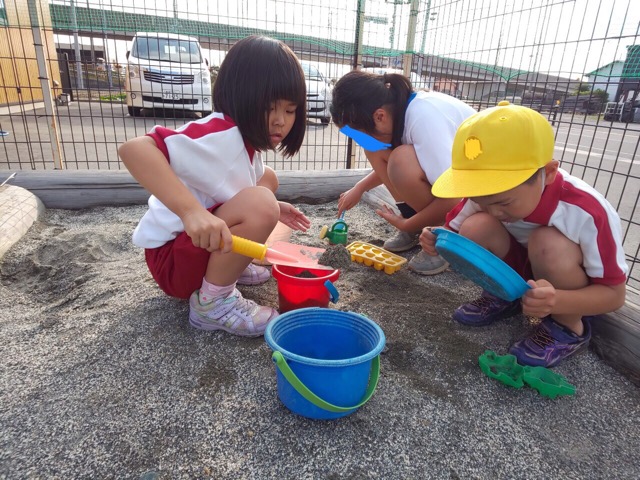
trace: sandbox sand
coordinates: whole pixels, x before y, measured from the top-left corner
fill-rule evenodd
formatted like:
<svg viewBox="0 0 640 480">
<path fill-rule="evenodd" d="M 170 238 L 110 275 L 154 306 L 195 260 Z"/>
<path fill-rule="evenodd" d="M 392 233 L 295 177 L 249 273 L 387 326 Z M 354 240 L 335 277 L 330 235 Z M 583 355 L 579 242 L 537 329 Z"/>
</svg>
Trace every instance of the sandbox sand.
<svg viewBox="0 0 640 480">
<path fill-rule="evenodd" d="M 50 210 L 6 255 L 0 264 L 0 350 L 3 366 L 0 378 L 0 478 L 320 478 L 324 479 L 407 478 L 640 478 L 637 452 L 640 445 L 639 389 L 587 351 L 556 369 L 577 387 L 577 395 L 550 401 L 530 389 L 514 390 L 487 378 L 478 368 L 477 357 L 488 348 L 501 354 L 530 327 L 522 316 L 477 330 L 456 325 L 449 319 L 454 308 L 478 294 L 477 287 L 450 270 L 436 277 L 420 277 L 404 268 L 391 276 L 354 262 L 344 267 L 336 284 L 341 296 L 334 308 L 362 313 L 380 324 L 387 338 L 379 387 L 371 401 L 354 414 L 333 422 L 312 421 L 292 414 L 278 400 L 271 354 L 263 339 L 245 339 L 218 332 L 202 332 L 188 326 L 188 302 L 165 297 L 149 276 L 141 250 L 131 244 L 131 233 L 146 206 L 72 211 Z M 350 238 L 379 245 L 394 232 L 363 203 L 346 214 Z M 320 247 L 319 229 L 335 221 L 336 203 L 324 205 L 298 205 L 314 223 L 309 233 L 294 233 L 290 241 Z M 245 296 L 265 305 L 278 306 L 276 281 L 272 279 L 261 287 L 240 287 Z"/>
</svg>

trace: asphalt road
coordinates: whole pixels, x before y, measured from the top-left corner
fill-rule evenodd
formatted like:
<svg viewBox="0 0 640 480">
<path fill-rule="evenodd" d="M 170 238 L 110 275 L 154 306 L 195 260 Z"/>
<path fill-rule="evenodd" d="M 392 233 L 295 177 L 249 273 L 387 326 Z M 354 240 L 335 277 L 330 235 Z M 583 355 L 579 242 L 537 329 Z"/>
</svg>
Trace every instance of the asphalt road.
<svg viewBox="0 0 640 480">
<path fill-rule="evenodd" d="M 58 107 L 57 126 L 60 137 L 60 147 L 67 169 L 124 169 L 117 155 L 117 147 L 127 140 L 145 134 L 154 126 L 159 124 L 171 128 L 177 128 L 198 117 L 191 113 L 151 111 L 143 110 L 143 117 L 129 117 L 125 104 L 101 102 L 72 102 L 67 106 Z M 23 169 L 54 169 L 48 122 L 43 108 L 23 112 L 24 115 L 0 115 L 0 125 L 11 134 L 6 137 L 0 137 L 0 169 L 18 170 Z M 338 132 L 334 125 L 324 125 L 315 119 L 309 119 L 304 143 L 299 153 L 290 160 L 273 153 L 267 154 L 267 162 L 276 169 L 297 170 L 313 169 L 322 170 L 346 168 L 347 139 Z M 366 157 L 357 149 L 354 168 L 367 168 Z"/>
</svg>

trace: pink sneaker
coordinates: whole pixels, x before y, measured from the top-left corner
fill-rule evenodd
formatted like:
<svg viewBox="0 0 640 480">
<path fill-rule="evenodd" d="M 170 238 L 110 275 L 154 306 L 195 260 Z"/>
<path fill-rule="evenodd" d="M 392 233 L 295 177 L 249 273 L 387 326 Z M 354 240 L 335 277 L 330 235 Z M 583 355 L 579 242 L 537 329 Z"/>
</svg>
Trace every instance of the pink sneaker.
<svg viewBox="0 0 640 480">
<path fill-rule="evenodd" d="M 277 311 L 272 308 L 258 305 L 252 300 L 244 299 L 238 288 L 229 294 L 218 298 L 212 302 L 204 305 L 200 303 L 197 289 L 191 296 L 189 317 L 190 323 L 193 327 L 204 330 L 222 330 L 240 336 L 254 337 L 263 335 L 268 323 L 278 315 Z"/>
<path fill-rule="evenodd" d="M 256 285 L 264 283 L 270 279 L 271 275 L 269 270 L 265 267 L 257 265 L 250 263 L 243 272 L 237 281 L 238 284 L 243 285 Z"/>
</svg>

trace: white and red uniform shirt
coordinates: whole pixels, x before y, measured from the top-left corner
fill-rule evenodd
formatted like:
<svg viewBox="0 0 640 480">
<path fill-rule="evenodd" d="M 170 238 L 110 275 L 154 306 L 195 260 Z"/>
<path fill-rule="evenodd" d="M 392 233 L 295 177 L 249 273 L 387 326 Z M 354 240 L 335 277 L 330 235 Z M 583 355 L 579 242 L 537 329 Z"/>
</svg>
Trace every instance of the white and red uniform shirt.
<svg viewBox="0 0 640 480">
<path fill-rule="evenodd" d="M 161 126 L 155 126 L 148 134 L 164 154 L 175 173 L 205 209 L 226 202 L 243 189 L 254 186 L 264 173 L 264 166 L 261 154 L 245 144 L 239 130 L 231 118 L 220 113 L 215 112 L 205 118 L 190 122 L 175 131 Z M 152 195 L 148 202 L 149 209 L 141 219 L 133 234 L 134 245 L 145 248 L 156 248 L 175 238 L 178 234 L 184 231 L 184 227 L 179 217 Z"/>
<path fill-rule="evenodd" d="M 617 285 L 625 282 L 629 268 L 626 262 L 623 248 L 620 218 L 609 202 L 596 190 L 581 180 L 560 169 L 554 182 L 546 187 L 537 208 L 527 218 L 511 223 L 502 223 L 515 239 L 526 248 L 532 231 L 541 226 L 553 226 L 570 240 L 579 245 L 583 254 L 583 266 L 587 275 L 593 283 L 608 285 Z M 447 215 L 446 226 L 457 232 L 464 220 L 475 213 L 482 211 L 481 206 L 466 197 Z"/>
</svg>

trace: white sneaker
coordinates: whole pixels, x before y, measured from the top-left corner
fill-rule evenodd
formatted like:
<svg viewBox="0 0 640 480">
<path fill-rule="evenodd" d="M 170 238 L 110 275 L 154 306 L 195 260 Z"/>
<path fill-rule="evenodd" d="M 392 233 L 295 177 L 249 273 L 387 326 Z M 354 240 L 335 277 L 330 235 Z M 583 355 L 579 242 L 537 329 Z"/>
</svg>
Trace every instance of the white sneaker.
<svg viewBox="0 0 640 480">
<path fill-rule="evenodd" d="M 258 305 L 252 300 L 244 299 L 240 291 L 236 288 L 232 293 L 216 299 L 211 303 L 204 305 L 199 302 L 198 289 L 191 295 L 190 304 L 189 320 L 191 325 L 196 328 L 209 331 L 216 330 L 222 330 L 240 336 L 254 337 L 263 335 L 268 323 L 278 315 L 277 311 L 272 308 Z"/>
<path fill-rule="evenodd" d="M 406 232 L 398 230 L 395 236 L 385 241 L 383 245 L 383 249 L 393 252 L 401 252 L 409 250 L 415 246 L 419 243 L 419 238 L 420 232 Z"/>
<path fill-rule="evenodd" d="M 264 283 L 269 280 L 271 276 L 270 272 L 268 268 L 250 263 L 243 272 L 237 281 L 238 284 L 248 286 L 254 285 L 258 285 Z"/>
<path fill-rule="evenodd" d="M 412 257 L 408 263 L 408 268 L 417 274 L 426 275 L 435 275 L 444 272 L 449 267 L 449 263 L 439 255 L 434 256 L 430 255 L 424 251 L 421 251 Z"/>
</svg>

